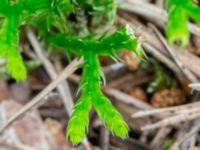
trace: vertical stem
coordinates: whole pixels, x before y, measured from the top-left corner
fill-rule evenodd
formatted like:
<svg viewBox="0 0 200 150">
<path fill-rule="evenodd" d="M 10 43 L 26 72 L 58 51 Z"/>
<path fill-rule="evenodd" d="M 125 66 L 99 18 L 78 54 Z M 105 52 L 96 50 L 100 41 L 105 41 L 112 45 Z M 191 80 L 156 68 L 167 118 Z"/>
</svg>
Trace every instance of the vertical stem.
<svg viewBox="0 0 200 150">
<path fill-rule="evenodd" d="M 100 88 L 101 82 L 101 69 L 99 61 L 97 55 L 92 52 L 88 52 L 84 55 L 85 59 L 85 64 L 82 79 L 81 83 L 84 87 L 84 89 L 83 93 L 85 92 L 89 94 L 93 99 L 96 95 L 97 92 L 98 94 L 101 90 L 101 86 Z"/>
<path fill-rule="evenodd" d="M 15 16 L 16 15 L 12 15 L 8 17 L 3 20 L 3 24 L 1 29 L 0 32 L 0 42 L 4 42 L 5 44 L 13 46 L 18 47 L 19 41 L 19 34 L 18 29 L 20 24 L 19 21 L 19 17 Z"/>
<path fill-rule="evenodd" d="M 0 56 L 2 57 L 6 57 L 7 63 L 7 68 L 9 72 L 12 76 L 14 78 L 17 80 L 23 80 L 26 78 L 27 72 L 26 74 L 26 69 L 23 62 L 22 58 L 19 51 L 19 33 L 18 29 L 20 25 L 20 16 L 15 15 L 17 14 L 14 14 L 10 15 L 3 20 L 3 25 L 0 31 L 0 43 L 1 47 Z"/>
</svg>

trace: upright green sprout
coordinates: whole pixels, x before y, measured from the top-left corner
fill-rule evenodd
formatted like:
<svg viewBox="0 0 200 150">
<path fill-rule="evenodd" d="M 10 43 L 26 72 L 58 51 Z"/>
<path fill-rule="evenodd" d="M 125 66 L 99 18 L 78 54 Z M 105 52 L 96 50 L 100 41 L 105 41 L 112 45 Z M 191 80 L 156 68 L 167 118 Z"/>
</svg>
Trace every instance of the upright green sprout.
<svg viewBox="0 0 200 150">
<path fill-rule="evenodd" d="M 17 16 L 11 15 L 10 16 L 4 19 L 2 27 L 0 31 L 0 57 L 6 57 L 7 61 L 7 67 L 10 73 L 15 79 L 20 80 L 24 80 L 26 77 L 26 70 L 24 66 L 23 61 L 20 54 L 19 47 L 19 34 L 18 30 L 19 24 L 19 19 Z"/>
<path fill-rule="evenodd" d="M 200 23 L 200 9 L 198 5 L 193 2 L 195 1 L 191 0 L 167 0 L 167 8 L 169 13 L 167 25 L 166 30 L 167 37 L 170 44 L 172 44 L 175 42 L 180 42 L 180 45 L 183 47 L 187 46 L 189 42 L 189 38 L 188 23 L 190 18 L 197 22 L 198 23 Z"/>
<path fill-rule="evenodd" d="M 14 79 L 18 80 L 22 80 L 26 79 L 26 71 L 19 49 L 19 29 L 21 25 L 31 20 L 30 18 L 34 16 L 36 19 L 39 15 L 39 14 L 54 10 L 53 1 L 53 0 L 18 0 L 14 2 L 9 0 L 0 0 L 0 17 L 4 18 L 1 20 L 2 24 L 2 25 L 0 29 L 0 57 L 2 57 L 6 58 L 7 62 L 7 67 L 8 71 Z"/>
<path fill-rule="evenodd" d="M 80 143 L 83 138 L 85 138 L 89 123 L 89 113 L 93 105 L 100 118 L 106 125 L 109 130 L 114 134 L 122 138 L 128 136 L 128 127 L 117 110 L 113 107 L 108 98 L 102 93 L 101 88 L 101 84 L 103 76 L 99 61 L 98 56 L 103 55 L 113 56 L 113 57 L 117 56 L 116 52 L 124 48 L 132 51 L 140 57 L 142 53 L 142 50 L 140 46 L 139 41 L 134 35 L 133 30 L 128 26 L 121 28 L 117 31 L 111 35 L 96 40 L 92 39 L 86 39 L 78 37 L 72 38 L 61 34 L 57 35 L 53 35 L 50 39 L 53 43 L 53 44 L 69 50 L 73 53 L 83 56 L 85 61 L 84 64 L 82 79 L 80 85 L 82 89 L 82 94 L 75 106 L 70 118 L 68 125 L 67 132 L 67 136 L 73 144 Z"/>
</svg>

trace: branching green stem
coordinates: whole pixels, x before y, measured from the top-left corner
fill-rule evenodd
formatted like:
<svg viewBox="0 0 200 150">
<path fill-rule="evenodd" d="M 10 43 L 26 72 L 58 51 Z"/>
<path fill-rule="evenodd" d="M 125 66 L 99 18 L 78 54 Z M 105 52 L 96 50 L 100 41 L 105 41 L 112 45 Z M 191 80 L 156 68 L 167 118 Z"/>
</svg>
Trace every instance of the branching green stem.
<svg viewBox="0 0 200 150">
<path fill-rule="evenodd" d="M 77 103 L 73 112 L 71 116 L 70 120 L 68 124 L 67 135 L 72 143 L 76 144 L 80 142 L 86 135 L 86 129 L 88 128 L 89 122 L 89 112 L 91 108 L 92 104 L 93 105 L 98 114 L 101 119 L 112 133 L 120 137 L 126 137 L 128 134 L 128 126 L 123 120 L 121 116 L 118 112 L 112 105 L 106 96 L 102 93 L 101 88 L 101 77 L 102 71 L 100 65 L 99 60 L 95 52 L 90 51 L 84 54 L 85 63 L 82 80 L 81 83 L 81 87 L 83 88 L 81 97 Z"/>
<path fill-rule="evenodd" d="M 48 35 L 49 40 L 52 44 L 77 54 L 81 55 L 90 51 L 98 55 L 103 55 L 114 56 L 116 52 L 122 49 L 128 49 L 133 51 L 139 56 L 141 55 L 142 49 L 139 43 L 139 39 L 134 36 L 134 31 L 128 26 L 124 26 L 126 27 L 122 27 L 117 31 L 111 35 L 105 37 L 97 40 L 84 38 L 78 37 L 73 37 L 61 34 L 53 35 L 54 36 Z"/>
<path fill-rule="evenodd" d="M 90 110 L 93 105 L 99 116 L 102 121 L 112 133 L 122 138 L 128 136 L 128 127 L 117 110 L 114 108 L 108 98 L 103 94 L 101 90 L 101 86 L 103 75 L 101 67 L 99 62 L 98 55 L 104 55 L 115 56 L 117 51 L 123 48 L 127 48 L 127 49 L 131 50 L 140 56 L 142 52 L 142 50 L 138 41 L 134 35 L 132 30 L 127 26 L 121 28 L 116 32 L 111 35 L 102 38 L 98 40 L 92 40 L 80 38 L 75 37 L 70 39 L 68 36 L 61 35 L 50 37 L 50 39 L 55 45 L 59 45 L 63 48 L 67 47 L 70 51 L 79 55 L 82 54 L 85 60 L 84 65 L 81 83 L 79 84 L 82 89 L 82 95 L 78 101 L 75 107 L 68 124 L 67 135 L 72 143 L 76 144 L 80 142 L 86 135 L 86 130 L 89 124 L 89 118 L 88 118 Z M 61 39 L 67 41 L 61 43 Z"/>
</svg>

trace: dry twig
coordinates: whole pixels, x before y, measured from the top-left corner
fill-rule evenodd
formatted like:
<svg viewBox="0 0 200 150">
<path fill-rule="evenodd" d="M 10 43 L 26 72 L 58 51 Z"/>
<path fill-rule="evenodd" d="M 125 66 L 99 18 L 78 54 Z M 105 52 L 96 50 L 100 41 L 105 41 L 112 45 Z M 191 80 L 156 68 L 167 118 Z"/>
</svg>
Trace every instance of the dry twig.
<svg viewBox="0 0 200 150">
<path fill-rule="evenodd" d="M 200 124 L 197 124 L 190 132 L 185 135 L 180 139 L 174 143 L 172 147 L 171 146 L 170 150 L 177 150 L 179 146 L 180 145 L 186 140 L 190 137 L 197 133 L 200 129 Z"/>
<path fill-rule="evenodd" d="M 166 40 L 165 39 L 159 31 L 153 24 L 149 24 L 149 25 L 153 30 L 158 39 L 161 43 L 163 46 L 167 51 L 170 55 L 176 64 L 183 73 L 190 81 L 190 82 L 194 83 L 198 82 L 198 79 L 194 76 L 192 72 L 185 67 L 179 59 L 177 55 L 174 50 L 173 51 L 169 45 L 168 45 Z"/>
<path fill-rule="evenodd" d="M 192 110 L 192 111 L 187 112 L 189 113 L 179 115 L 177 116 L 170 117 L 162 120 L 153 124 L 149 124 L 143 127 L 142 126 L 142 130 L 152 130 L 158 128 L 167 126 L 171 125 L 175 125 L 179 123 L 192 120 L 197 118 L 200 117 L 200 112 L 196 110 Z"/>
<path fill-rule="evenodd" d="M 43 63 L 46 70 L 52 80 L 55 80 L 58 76 L 53 66 L 49 60 L 46 57 L 43 53 L 43 50 L 42 50 L 38 41 L 32 30 L 28 30 L 27 34 L 28 38 L 36 53 L 39 58 Z M 70 115 L 71 112 L 73 107 L 73 101 L 69 87 L 67 81 L 63 81 L 62 84 L 58 85 L 57 89 L 61 96 L 66 109 L 69 115 Z"/>
</svg>

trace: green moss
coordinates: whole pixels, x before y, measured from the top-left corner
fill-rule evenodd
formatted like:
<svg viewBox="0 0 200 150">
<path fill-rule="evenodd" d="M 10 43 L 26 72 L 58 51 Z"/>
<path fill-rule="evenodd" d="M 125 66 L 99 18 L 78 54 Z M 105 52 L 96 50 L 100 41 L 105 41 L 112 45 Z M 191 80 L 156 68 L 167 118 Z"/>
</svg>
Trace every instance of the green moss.
<svg viewBox="0 0 200 150">
<path fill-rule="evenodd" d="M 194 3 L 193 1 L 189 0 L 168 0 L 167 2 L 167 6 L 169 14 L 168 19 L 166 30 L 167 37 L 170 44 L 172 44 L 176 42 L 180 42 L 178 43 L 183 47 L 187 46 L 189 43 L 189 38 L 188 23 L 190 18 L 199 23 L 200 23 L 200 10 L 199 6 Z"/>
</svg>

